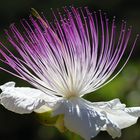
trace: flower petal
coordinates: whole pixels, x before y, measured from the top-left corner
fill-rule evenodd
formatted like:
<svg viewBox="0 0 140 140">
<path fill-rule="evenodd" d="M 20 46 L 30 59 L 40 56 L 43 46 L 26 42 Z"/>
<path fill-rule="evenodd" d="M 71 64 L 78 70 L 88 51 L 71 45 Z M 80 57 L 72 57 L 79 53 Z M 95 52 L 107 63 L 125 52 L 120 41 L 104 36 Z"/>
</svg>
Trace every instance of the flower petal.
<svg viewBox="0 0 140 140">
<path fill-rule="evenodd" d="M 31 88 L 19 87 L 15 87 L 14 88 L 15 84 L 14 82 L 9 82 L 5 84 L 1 86 L 0 87 L 1 91 L 2 89 L 2 93 L 0 95 L 0 103 L 6 108 L 11 111 L 22 114 L 26 113 L 30 113 L 34 111 L 39 112 L 40 112 L 39 108 L 40 109 L 42 110 L 42 106 L 51 105 L 52 101 L 54 101 L 55 100 L 50 100 L 50 97 L 43 92 L 39 90 Z"/>
<path fill-rule="evenodd" d="M 126 108 L 125 109 L 126 105 L 121 103 L 119 99 L 115 99 L 107 102 L 97 102 L 92 103 L 85 100 L 81 98 L 75 97 L 76 98 L 71 98 L 68 100 L 64 99 L 56 103 L 55 108 L 54 107 L 53 115 L 57 115 L 64 114 L 64 124 L 66 128 L 73 132 L 78 134 L 82 137 L 87 140 L 89 140 L 93 137 L 94 137 L 101 131 L 107 131 L 112 137 L 113 138 L 120 137 L 121 135 L 121 129 L 133 125 L 137 120 L 140 115 L 140 107 L 130 108 Z"/>
<path fill-rule="evenodd" d="M 67 100 L 63 100 L 57 104 L 55 109 L 53 115 L 64 114 L 64 123 L 65 127 L 69 129 L 71 131 L 78 134 L 82 137 L 87 140 L 89 140 L 93 137 L 94 137 L 100 132 L 101 128 L 105 125 L 106 121 L 105 117 L 99 112 L 98 112 L 89 106 L 88 105 L 84 99 L 76 98 L 72 98 L 74 99 Z"/>
<path fill-rule="evenodd" d="M 106 119 L 106 125 L 103 128 L 102 130 L 104 129 L 105 130 L 112 136 L 112 138 L 120 137 L 121 136 L 121 129 L 118 126 L 117 124 L 115 124 L 115 122 L 113 122 L 106 116 L 107 117 Z M 105 129 L 104 128 L 105 128 Z"/>
<path fill-rule="evenodd" d="M 123 103 L 122 105 L 119 99 L 115 99 L 113 100 L 112 100 L 108 102 L 101 102 L 100 104 L 100 102 L 95 105 L 97 106 L 98 104 L 98 108 L 102 110 L 103 112 L 104 110 L 104 112 L 109 119 L 110 120 L 116 124 L 117 124 L 120 129 L 122 129 L 130 126 L 136 123 L 137 120 L 140 115 L 140 108 L 136 109 L 137 108 L 129 109 L 125 108 L 125 106 Z M 139 115 L 135 116 L 135 114 L 138 114 L 139 112 Z"/>
<path fill-rule="evenodd" d="M 135 117 L 140 117 L 140 107 L 129 107 L 131 108 L 126 108 L 125 111 L 126 112 L 131 115 Z"/>
</svg>

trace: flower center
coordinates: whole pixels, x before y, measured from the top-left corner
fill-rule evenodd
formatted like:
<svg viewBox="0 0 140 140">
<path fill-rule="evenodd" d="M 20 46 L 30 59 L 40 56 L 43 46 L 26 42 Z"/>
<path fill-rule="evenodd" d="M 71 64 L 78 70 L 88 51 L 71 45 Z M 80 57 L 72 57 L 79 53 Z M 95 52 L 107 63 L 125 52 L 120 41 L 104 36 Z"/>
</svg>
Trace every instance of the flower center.
<svg viewBox="0 0 140 140">
<path fill-rule="evenodd" d="M 67 99 L 76 98 L 74 97 L 79 97 L 79 94 L 76 92 L 68 92 L 65 97 Z"/>
</svg>

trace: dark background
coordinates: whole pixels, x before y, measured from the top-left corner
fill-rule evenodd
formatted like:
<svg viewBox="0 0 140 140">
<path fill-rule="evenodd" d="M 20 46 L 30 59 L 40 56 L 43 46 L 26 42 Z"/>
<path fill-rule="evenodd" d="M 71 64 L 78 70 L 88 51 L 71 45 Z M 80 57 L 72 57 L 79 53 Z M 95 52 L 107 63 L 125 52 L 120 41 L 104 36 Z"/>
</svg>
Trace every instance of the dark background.
<svg viewBox="0 0 140 140">
<path fill-rule="evenodd" d="M 3 30 L 8 28 L 9 25 L 14 22 L 14 23 L 19 24 L 19 20 L 23 18 L 27 19 L 30 14 L 30 8 L 34 7 L 38 12 L 43 12 L 49 21 L 51 21 L 51 12 L 50 8 L 53 8 L 55 12 L 55 10 L 64 6 L 68 6 L 73 5 L 77 7 L 81 7 L 88 6 L 90 10 L 96 11 L 100 9 L 103 11 L 107 12 L 108 16 L 110 19 L 114 16 L 116 16 L 116 24 L 120 25 L 122 18 L 126 20 L 128 25 L 132 25 L 133 29 L 132 38 L 133 41 L 137 33 L 140 33 L 140 5 L 139 0 L 0 0 L 0 40 L 3 41 L 4 34 Z M 0 106 L 0 140 L 46 140 L 67 139 L 71 139 L 76 140 L 81 139 L 77 136 L 71 138 L 71 134 L 62 134 L 58 132 L 55 128 L 51 127 L 46 127 L 42 125 L 38 122 L 34 113 L 27 115 L 19 115 L 11 112 L 7 110 Z M 118 77 L 106 86 L 99 90 L 95 94 L 91 94 L 85 98 L 93 101 L 110 100 L 114 98 L 120 98 L 122 102 L 123 102 L 129 106 L 140 106 L 140 45 L 140 40 L 138 40 L 136 46 L 136 47 L 130 60 L 125 68 Z M 135 125 L 123 130 L 121 138 L 117 138 L 120 140 L 140 140 L 140 120 L 139 122 Z M 6 82 L 11 81 L 16 81 L 18 86 L 30 86 L 25 82 L 6 73 L 0 70 L 0 85 Z M 101 132 L 98 136 L 93 139 L 95 140 L 111 140 L 111 137 L 105 132 Z M 130 40 L 130 44 L 132 43 Z"/>
</svg>

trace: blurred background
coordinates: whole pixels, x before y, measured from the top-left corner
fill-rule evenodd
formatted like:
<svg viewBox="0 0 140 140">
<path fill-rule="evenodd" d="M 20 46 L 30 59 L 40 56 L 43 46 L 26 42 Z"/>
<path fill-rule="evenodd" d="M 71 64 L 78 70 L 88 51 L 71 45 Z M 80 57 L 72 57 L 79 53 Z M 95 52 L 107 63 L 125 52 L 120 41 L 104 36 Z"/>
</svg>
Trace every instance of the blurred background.
<svg viewBox="0 0 140 140">
<path fill-rule="evenodd" d="M 68 6 L 73 5 L 77 7 L 81 7 L 88 6 L 91 11 L 96 11 L 100 9 L 108 14 L 108 17 L 113 18 L 111 17 L 116 16 L 116 22 L 118 26 L 121 24 L 121 20 L 123 19 L 127 21 L 127 25 L 132 25 L 133 29 L 132 38 L 133 39 L 129 41 L 131 46 L 137 33 L 140 33 L 140 5 L 139 0 L 0 0 L 0 40 L 6 43 L 4 37 L 4 29 L 7 29 L 10 24 L 14 22 L 19 25 L 20 19 L 25 18 L 27 19 L 30 14 L 30 8 L 34 7 L 38 12 L 43 12 L 49 21 L 51 21 L 51 12 L 50 8 L 53 8 L 55 12 L 55 10 L 64 6 Z M 73 135 L 69 133 L 62 134 L 56 129 L 52 127 L 43 126 L 38 122 L 34 113 L 27 115 L 19 115 L 9 111 L 4 108 L 5 107 L 0 106 L 0 140 L 55 140 L 59 139 L 64 140 L 78 140 L 82 139 L 78 136 L 70 137 Z M 90 94 L 85 97 L 91 101 L 107 101 L 116 98 L 120 98 L 121 102 L 125 103 L 128 106 L 140 106 L 140 40 L 138 40 L 134 51 L 132 55 L 130 60 L 127 65 L 117 78 L 103 88 L 92 94 Z M 122 136 L 117 140 L 140 140 L 140 119 L 138 123 L 126 129 L 122 130 Z M 11 81 L 15 81 L 17 84 L 17 86 L 30 86 L 29 84 L 2 71 L 0 71 L 0 85 L 6 82 Z M 111 140 L 111 137 L 105 132 L 101 132 L 98 136 L 93 139 L 95 140 Z"/>
</svg>

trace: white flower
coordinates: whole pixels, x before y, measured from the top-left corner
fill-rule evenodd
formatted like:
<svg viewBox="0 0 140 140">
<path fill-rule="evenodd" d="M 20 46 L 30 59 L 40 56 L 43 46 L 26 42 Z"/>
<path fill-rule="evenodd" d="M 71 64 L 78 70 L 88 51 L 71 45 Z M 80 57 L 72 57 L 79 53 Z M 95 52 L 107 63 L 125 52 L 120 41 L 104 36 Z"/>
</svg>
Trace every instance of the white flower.
<svg viewBox="0 0 140 140">
<path fill-rule="evenodd" d="M 1 43 L 0 43 L 4 50 L 0 50 L 0 53 L 3 57 L 1 61 L 13 68 L 16 72 L 11 72 L 10 70 L 0 67 L 0 69 L 4 70 L 30 83 L 37 88 L 15 87 L 15 82 L 9 82 L 0 86 L 2 92 L 0 95 L 0 103 L 7 109 L 20 114 L 35 112 L 41 113 L 52 109 L 52 116 L 60 115 L 64 115 L 64 126 L 71 131 L 78 134 L 85 139 L 89 140 L 97 135 L 101 131 L 107 131 L 113 138 L 121 136 L 121 129 L 125 128 L 135 123 L 140 115 L 140 107 L 128 108 L 117 99 L 106 102 L 96 102 L 92 103 L 82 98 L 83 95 L 93 92 L 108 83 L 118 75 L 127 62 L 132 52 L 136 42 L 135 40 L 134 44 L 126 61 L 119 71 L 111 77 L 122 57 L 125 51 L 132 29 L 126 30 L 126 24 L 122 22 L 122 25 L 118 42 L 116 42 L 115 29 L 116 29 L 114 19 L 111 28 L 111 33 L 109 33 L 108 18 L 103 19 L 101 12 L 100 13 L 100 20 L 101 26 L 98 22 L 96 12 L 94 16 L 85 7 L 85 12 L 77 10 L 76 8 L 72 7 L 71 12 L 64 8 L 67 18 L 60 15 L 61 23 L 55 18 L 54 25 L 50 25 L 47 21 L 41 18 L 35 10 L 33 14 L 38 18 L 35 20 L 30 16 L 31 26 L 23 19 L 22 24 L 25 30 L 24 36 L 23 37 L 14 24 L 10 26 L 11 34 L 7 30 L 8 40 L 15 48 L 21 57 L 20 59 L 11 52 Z M 100 37 L 98 31 L 98 23 L 101 27 L 102 33 Z M 101 38 L 101 44 L 99 42 Z"/>
</svg>

